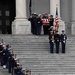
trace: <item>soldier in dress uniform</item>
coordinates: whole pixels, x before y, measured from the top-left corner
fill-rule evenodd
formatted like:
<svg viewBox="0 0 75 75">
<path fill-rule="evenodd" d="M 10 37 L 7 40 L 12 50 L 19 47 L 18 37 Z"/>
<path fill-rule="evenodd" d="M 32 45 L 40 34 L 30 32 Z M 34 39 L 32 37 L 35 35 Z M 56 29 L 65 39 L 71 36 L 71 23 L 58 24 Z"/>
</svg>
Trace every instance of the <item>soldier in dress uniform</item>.
<svg viewBox="0 0 75 75">
<path fill-rule="evenodd" d="M 60 39 L 60 34 L 59 36 L 58 31 L 56 31 L 54 37 L 56 49 L 56 53 L 59 53 L 59 49 Z"/>
<path fill-rule="evenodd" d="M 50 43 L 50 53 L 53 53 L 54 47 L 54 35 L 53 31 L 50 31 L 49 39 Z"/>
<path fill-rule="evenodd" d="M 50 27 L 53 26 L 54 20 L 53 15 L 50 15 L 50 24 L 49 22 Z"/>
<path fill-rule="evenodd" d="M 54 33 L 53 26 L 52 26 L 48 29 L 48 33 L 50 36 L 50 32 L 53 31 Z"/>
<path fill-rule="evenodd" d="M 65 48 L 67 36 L 66 35 L 64 32 L 64 30 L 62 30 L 62 35 L 61 33 L 60 37 L 62 48 L 62 53 L 65 53 Z"/>
</svg>

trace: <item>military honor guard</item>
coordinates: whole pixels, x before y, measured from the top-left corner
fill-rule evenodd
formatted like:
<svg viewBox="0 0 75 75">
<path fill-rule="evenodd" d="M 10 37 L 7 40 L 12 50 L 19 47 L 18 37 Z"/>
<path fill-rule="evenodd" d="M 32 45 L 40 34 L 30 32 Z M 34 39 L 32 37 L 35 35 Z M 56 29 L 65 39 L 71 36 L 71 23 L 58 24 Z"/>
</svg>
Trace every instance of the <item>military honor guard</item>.
<svg viewBox="0 0 75 75">
<path fill-rule="evenodd" d="M 49 25 L 50 27 L 54 25 L 53 22 L 54 24 L 54 20 L 53 15 L 50 15 L 50 21 Z"/>
<path fill-rule="evenodd" d="M 50 53 L 53 53 L 54 51 L 54 35 L 53 31 L 50 31 L 49 39 L 50 43 Z"/>
<path fill-rule="evenodd" d="M 62 49 L 62 53 L 65 53 L 65 49 L 67 36 L 66 35 L 64 31 L 65 30 L 62 30 L 62 34 L 60 36 L 61 43 Z"/>
<path fill-rule="evenodd" d="M 54 37 L 56 50 L 56 53 L 59 53 L 59 49 L 60 41 L 60 34 L 59 36 L 58 31 L 56 31 Z"/>
<path fill-rule="evenodd" d="M 53 31 L 54 34 L 54 30 L 52 25 L 48 30 L 48 34 L 50 35 L 50 31 Z"/>
</svg>

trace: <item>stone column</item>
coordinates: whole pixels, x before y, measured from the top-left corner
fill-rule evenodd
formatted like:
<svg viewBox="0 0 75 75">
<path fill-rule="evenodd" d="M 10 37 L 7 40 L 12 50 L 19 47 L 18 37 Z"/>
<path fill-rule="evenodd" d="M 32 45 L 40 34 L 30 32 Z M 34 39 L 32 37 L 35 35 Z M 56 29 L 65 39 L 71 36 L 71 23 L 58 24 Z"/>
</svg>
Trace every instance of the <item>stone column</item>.
<svg viewBox="0 0 75 75">
<path fill-rule="evenodd" d="M 50 14 L 54 16 L 55 19 L 56 6 L 56 0 L 50 0 Z"/>
<path fill-rule="evenodd" d="M 51 13 L 54 17 L 55 19 L 56 11 L 56 7 L 58 7 L 58 16 L 60 19 L 60 0 L 50 0 L 50 15 Z"/>
<path fill-rule="evenodd" d="M 75 35 L 75 0 L 72 0 L 72 28 L 71 26 L 72 35 Z"/>
<path fill-rule="evenodd" d="M 31 34 L 31 27 L 30 23 L 27 19 L 26 8 L 26 0 L 16 0 L 16 16 L 14 22 L 12 24 L 12 34 Z"/>
<path fill-rule="evenodd" d="M 26 19 L 26 0 L 16 0 L 16 19 Z"/>
<path fill-rule="evenodd" d="M 60 15 L 60 0 L 50 0 L 50 15 L 51 13 L 54 17 L 55 19 L 56 15 L 56 6 L 58 8 L 58 12 L 59 24 L 59 30 L 58 30 L 61 35 L 61 31 L 64 30 L 65 30 L 65 23 L 61 20 Z M 54 24 L 55 26 L 55 21 Z"/>
</svg>

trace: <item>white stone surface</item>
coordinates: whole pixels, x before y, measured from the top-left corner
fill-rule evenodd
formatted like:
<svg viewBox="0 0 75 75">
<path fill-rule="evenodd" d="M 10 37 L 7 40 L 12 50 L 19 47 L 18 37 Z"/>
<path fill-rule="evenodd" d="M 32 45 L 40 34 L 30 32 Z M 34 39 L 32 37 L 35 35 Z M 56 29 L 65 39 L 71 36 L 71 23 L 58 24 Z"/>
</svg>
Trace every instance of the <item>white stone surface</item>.
<svg viewBox="0 0 75 75">
<path fill-rule="evenodd" d="M 60 35 L 61 34 L 63 29 L 65 32 L 65 25 L 64 21 L 60 20 L 59 21 L 59 27 L 58 31 Z"/>
<path fill-rule="evenodd" d="M 70 34 L 75 35 L 75 22 L 72 22 L 71 32 L 73 32 Z"/>
<path fill-rule="evenodd" d="M 73 35 L 75 35 L 75 0 L 72 0 L 72 22 L 71 33 Z"/>
<path fill-rule="evenodd" d="M 16 0 L 16 18 L 26 18 L 26 14 L 27 16 L 26 11 L 26 0 Z"/>
<path fill-rule="evenodd" d="M 75 21 L 75 0 L 72 0 L 72 21 Z"/>
<path fill-rule="evenodd" d="M 12 34 L 31 34 L 31 25 L 29 21 L 25 19 L 16 19 L 12 24 Z"/>
<path fill-rule="evenodd" d="M 27 13 L 26 12 L 26 0 L 16 0 L 16 16 L 14 22 L 12 24 L 12 34 L 31 34 L 31 24 L 30 23 L 26 18 Z"/>
<path fill-rule="evenodd" d="M 60 19 L 60 0 L 50 0 L 50 15 L 51 13 L 54 17 L 55 19 L 56 13 L 56 5 L 58 8 L 58 16 Z"/>
<path fill-rule="evenodd" d="M 51 14 L 55 17 L 56 5 L 56 1 L 54 0 L 50 0 L 50 14 Z"/>
</svg>

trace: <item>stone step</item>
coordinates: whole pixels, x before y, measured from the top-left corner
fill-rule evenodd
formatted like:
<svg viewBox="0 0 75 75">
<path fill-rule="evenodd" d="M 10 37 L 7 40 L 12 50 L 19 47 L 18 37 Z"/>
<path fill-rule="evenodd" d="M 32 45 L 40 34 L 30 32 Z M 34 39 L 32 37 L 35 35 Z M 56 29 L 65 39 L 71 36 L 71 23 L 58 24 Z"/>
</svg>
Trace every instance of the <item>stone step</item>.
<svg viewBox="0 0 75 75">
<path fill-rule="evenodd" d="M 6 69 L 2 69 L 4 68 L 0 66 L 0 75 L 10 75 L 12 74 L 7 72 L 9 71 Z"/>
<path fill-rule="evenodd" d="M 25 35 L 20 36 L 22 35 L 2 35 L 0 36 L 0 40 L 3 39 L 4 39 L 5 42 L 10 44 L 12 47 L 14 53 L 17 54 L 17 58 L 19 59 L 21 64 L 22 64 L 23 69 L 24 68 L 28 67 L 27 68 L 31 69 L 31 74 L 34 75 L 69 75 L 73 74 L 71 75 L 75 74 L 75 36 L 68 36 L 68 38 L 66 44 L 66 53 L 64 54 L 61 53 L 61 46 L 60 49 L 60 53 L 58 54 L 54 53 L 54 54 L 49 53 L 49 41 L 48 36 L 42 36 L 44 35 L 40 36 L 28 35 L 23 36 Z M 54 51 L 55 53 L 55 48 Z"/>
</svg>

